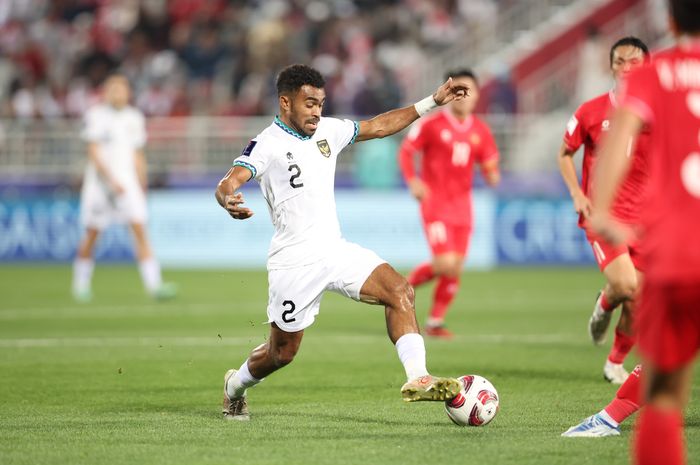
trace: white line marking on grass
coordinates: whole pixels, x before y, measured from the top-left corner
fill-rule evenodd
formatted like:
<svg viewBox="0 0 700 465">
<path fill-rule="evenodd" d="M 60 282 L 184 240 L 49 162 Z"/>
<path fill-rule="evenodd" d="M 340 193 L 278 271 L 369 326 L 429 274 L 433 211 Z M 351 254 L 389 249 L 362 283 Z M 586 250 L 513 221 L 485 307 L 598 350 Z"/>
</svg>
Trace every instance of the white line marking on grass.
<svg viewBox="0 0 700 465">
<path fill-rule="evenodd" d="M 128 305 L 100 306 L 87 304 L 80 306 L 51 307 L 18 308 L 0 309 L 0 320 L 8 320 L 41 319 L 45 318 L 56 319 L 89 318 L 93 319 L 150 316 L 164 314 L 193 314 L 197 315 L 210 314 L 229 314 L 241 309 L 250 310 L 260 310 L 261 315 L 265 313 L 266 304 L 262 302 L 245 301 L 232 304 L 175 304 L 169 303 L 145 305 Z"/>
<path fill-rule="evenodd" d="M 168 347 L 215 346 L 254 346 L 260 336 L 240 337 L 209 337 L 195 336 L 147 337 L 116 337 L 62 338 L 13 338 L 0 339 L 0 348 L 99 347 L 134 347 L 139 346 Z M 576 336 L 571 334 L 551 334 L 539 335 L 533 334 L 511 335 L 483 334 L 485 335 L 459 336 L 454 338 L 452 342 L 471 343 L 546 345 L 573 342 L 578 342 Z M 308 343 L 321 342 L 325 344 L 334 343 L 372 344 L 386 342 L 386 335 L 313 335 L 308 337 Z"/>
</svg>

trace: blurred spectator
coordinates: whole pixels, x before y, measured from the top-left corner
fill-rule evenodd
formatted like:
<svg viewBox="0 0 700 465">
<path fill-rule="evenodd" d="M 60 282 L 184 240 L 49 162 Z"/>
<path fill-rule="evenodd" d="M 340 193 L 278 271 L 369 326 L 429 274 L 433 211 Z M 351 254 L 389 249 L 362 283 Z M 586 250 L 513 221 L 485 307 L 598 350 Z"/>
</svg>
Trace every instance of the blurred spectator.
<svg viewBox="0 0 700 465">
<path fill-rule="evenodd" d="M 145 114 L 156 116 L 199 114 L 257 115 L 276 111 L 276 103 L 268 97 L 278 70 L 292 62 L 315 63 L 328 76 L 328 105 L 335 112 L 372 114 L 401 104 L 403 99 L 420 98 L 412 92 L 428 47 L 438 48 L 451 43 L 464 27 L 464 2 L 460 0 L 336 0 L 332 2 L 309 0 L 0 0 L 0 109 L 3 115 L 27 118 L 49 118 L 80 115 L 95 102 L 99 86 L 109 73 L 117 71 L 127 76 L 134 88 L 134 101 Z M 479 0 L 478 8 L 465 10 L 479 23 L 488 17 L 492 0 Z"/>
<path fill-rule="evenodd" d="M 584 101 L 601 94 L 612 88 L 613 84 L 610 78 L 610 66 L 608 62 L 608 53 L 609 45 L 603 43 L 602 39 L 598 30 L 594 25 L 588 28 L 586 40 L 580 49 L 579 60 L 579 68 L 577 80 L 576 97 L 576 101 Z"/>
</svg>

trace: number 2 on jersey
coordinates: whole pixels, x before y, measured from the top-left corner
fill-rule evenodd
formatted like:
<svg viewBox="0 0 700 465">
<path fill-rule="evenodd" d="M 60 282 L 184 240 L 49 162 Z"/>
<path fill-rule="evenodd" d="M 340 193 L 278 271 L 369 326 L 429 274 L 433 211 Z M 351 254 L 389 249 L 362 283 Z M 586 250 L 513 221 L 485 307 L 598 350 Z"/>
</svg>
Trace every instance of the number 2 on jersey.
<svg viewBox="0 0 700 465">
<path fill-rule="evenodd" d="M 290 308 L 282 313 L 282 320 L 287 323 L 290 323 L 296 321 L 296 318 L 289 318 L 288 315 L 294 312 L 296 307 L 295 303 L 290 300 L 286 300 L 282 302 L 282 306 L 285 307 L 289 306 Z"/>
<path fill-rule="evenodd" d="M 288 167 L 288 171 L 293 172 L 292 176 L 290 177 L 289 184 L 290 184 L 292 188 L 299 188 L 304 186 L 303 182 L 298 182 L 297 184 L 297 178 L 299 178 L 301 174 L 301 170 L 299 166 L 297 164 L 293 164 Z"/>
</svg>

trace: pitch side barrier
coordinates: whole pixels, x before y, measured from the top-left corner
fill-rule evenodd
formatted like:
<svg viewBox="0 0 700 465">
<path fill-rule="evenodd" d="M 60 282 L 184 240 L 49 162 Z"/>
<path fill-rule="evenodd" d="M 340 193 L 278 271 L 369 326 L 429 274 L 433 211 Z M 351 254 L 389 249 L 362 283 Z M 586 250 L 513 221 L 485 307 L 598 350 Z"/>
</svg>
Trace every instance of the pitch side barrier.
<svg viewBox="0 0 700 465">
<path fill-rule="evenodd" d="M 258 191 L 247 191 L 247 203 L 257 214 L 249 220 L 233 222 L 214 201 L 211 189 L 154 191 L 149 194 L 150 233 L 157 254 L 164 267 L 199 268 L 264 268 L 268 245 L 273 233 L 265 202 Z M 594 260 L 582 232 L 578 228 L 570 201 L 562 197 L 500 197 L 489 190 L 476 189 L 473 196 L 475 226 L 466 267 L 472 269 L 487 269 L 501 265 L 594 265 Z M 374 250 L 396 267 L 410 267 L 427 259 L 429 255 L 416 204 L 405 190 L 374 191 L 341 189 L 335 193 L 341 227 L 346 238 Z M 70 262 L 74 257 L 81 230 L 77 195 L 25 196 L 0 197 L 0 262 Z M 124 227 L 112 226 L 104 234 L 98 246 L 96 256 L 99 261 L 118 262 L 132 259 L 129 234 Z"/>
</svg>

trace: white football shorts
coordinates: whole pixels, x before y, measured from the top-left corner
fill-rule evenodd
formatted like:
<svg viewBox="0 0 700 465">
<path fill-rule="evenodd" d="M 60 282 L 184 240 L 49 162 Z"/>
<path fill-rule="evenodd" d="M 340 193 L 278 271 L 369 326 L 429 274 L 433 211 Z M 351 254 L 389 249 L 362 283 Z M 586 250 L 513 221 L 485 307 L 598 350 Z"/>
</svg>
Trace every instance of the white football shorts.
<svg viewBox="0 0 700 465">
<path fill-rule="evenodd" d="M 332 291 L 359 301 L 361 288 L 372 272 L 380 265 L 386 262 L 375 253 L 356 244 L 341 240 L 327 257 L 311 265 L 287 269 L 270 270 L 268 274 L 269 284 L 269 300 L 267 309 L 268 323 L 274 322 L 284 332 L 294 332 L 302 330 L 310 326 L 319 312 L 321 299 L 325 291 Z"/>
<path fill-rule="evenodd" d="M 114 223 L 136 223 L 145 224 L 147 220 L 147 207 L 145 195 L 141 188 L 135 186 L 127 188 L 123 194 L 116 196 L 100 185 L 90 184 L 83 187 L 81 194 L 80 216 L 82 225 L 87 228 L 102 230 Z"/>
</svg>

